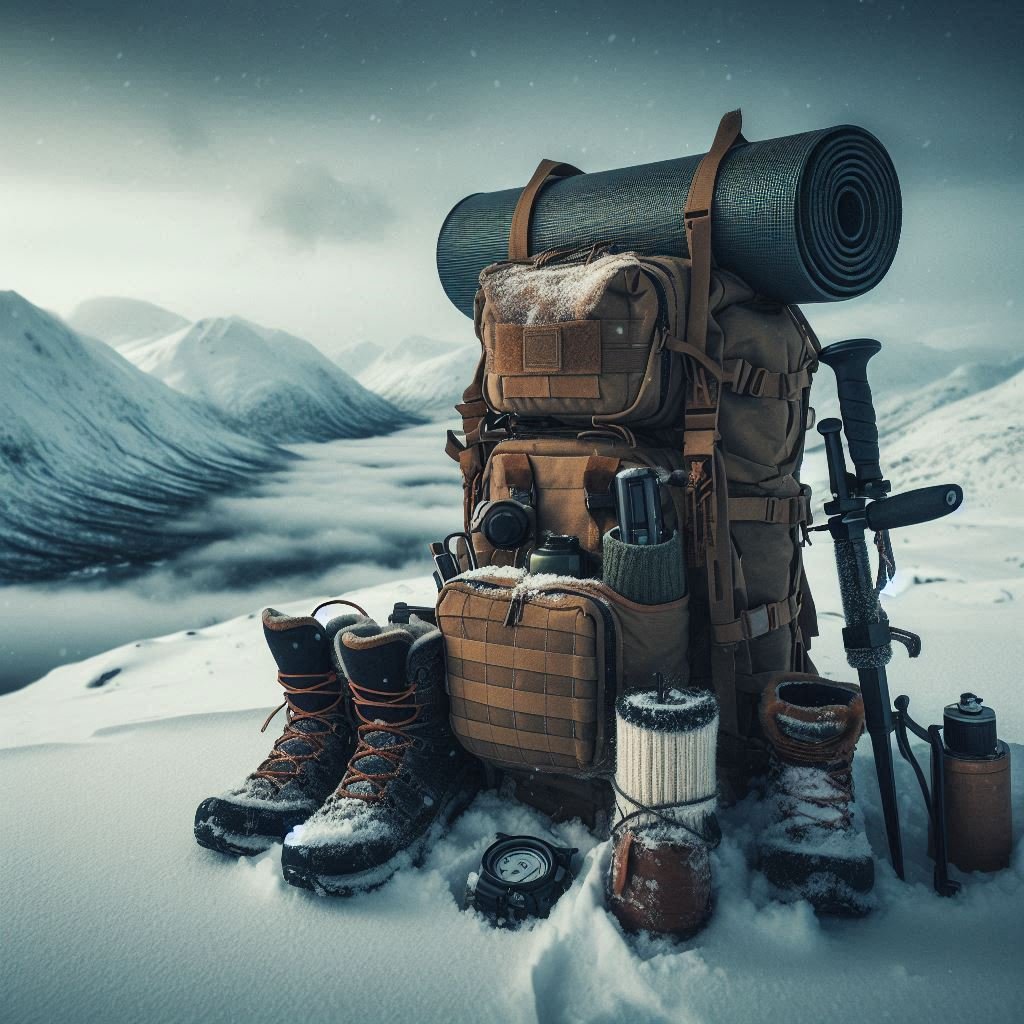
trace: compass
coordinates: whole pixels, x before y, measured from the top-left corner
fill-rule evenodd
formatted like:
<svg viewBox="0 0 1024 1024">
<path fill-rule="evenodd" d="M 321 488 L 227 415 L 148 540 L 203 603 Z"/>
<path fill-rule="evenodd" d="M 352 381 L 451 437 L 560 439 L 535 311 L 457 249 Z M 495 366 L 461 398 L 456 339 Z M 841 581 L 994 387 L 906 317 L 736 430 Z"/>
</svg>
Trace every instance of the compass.
<svg viewBox="0 0 1024 1024">
<path fill-rule="evenodd" d="M 578 851 L 574 848 L 557 847 L 541 839 L 530 836 L 515 836 L 499 833 L 497 840 L 484 853 L 478 877 L 467 886 L 467 905 L 500 923 L 514 925 L 529 917 L 545 918 L 562 894 L 567 891 L 573 882 L 572 858 Z"/>
</svg>

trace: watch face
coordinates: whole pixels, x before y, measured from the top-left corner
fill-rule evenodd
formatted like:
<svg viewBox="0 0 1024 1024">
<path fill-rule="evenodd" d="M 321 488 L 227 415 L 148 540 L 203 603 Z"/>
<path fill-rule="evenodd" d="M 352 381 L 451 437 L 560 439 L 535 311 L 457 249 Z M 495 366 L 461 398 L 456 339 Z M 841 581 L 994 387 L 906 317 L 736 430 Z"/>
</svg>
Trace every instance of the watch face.
<svg viewBox="0 0 1024 1024">
<path fill-rule="evenodd" d="M 507 884 L 519 884 L 535 881 L 546 875 L 551 869 L 551 861 L 542 851 L 531 849 L 512 849 L 495 858 L 494 869 L 496 876 Z"/>
</svg>

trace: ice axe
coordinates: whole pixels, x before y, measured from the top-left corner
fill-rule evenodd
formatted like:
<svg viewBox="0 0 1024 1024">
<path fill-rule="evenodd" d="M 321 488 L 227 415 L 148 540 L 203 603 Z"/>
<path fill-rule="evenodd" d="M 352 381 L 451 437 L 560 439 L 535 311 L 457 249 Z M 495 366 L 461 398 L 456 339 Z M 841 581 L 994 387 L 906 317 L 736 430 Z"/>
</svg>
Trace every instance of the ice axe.
<svg viewBox="0 0 1024 1024">
<path fill-rule="evenodd" d="M 964 492 L 956 483 L 925 487 L 889 497 L 890 483 L 882 476 L 876 420 L 866 363 L 882 348 L 874 339 L 850 339 L 826 347 L 818 358 L 835 371 L 842 419 L 824 419 L 817 427 L 825 442 L 832 498 L 823 508 L 829 520 L 816 530 L 827 530 L 833 537 L 838 578 L 846 625 L 842 635 L 848 663 L 857 670 L 865 708 L 866 729 L 871 739 L 891 861 L 898 877 L 904 878 L 903 853 L 890 738 L 894 725 L 885 667 L 892 657 L 892 640 L 904 644 L 911 658 L 919 656 L 922 644 L 918 635 L 891 627 L 878 596 L 896 568 L 888 530 L 941 518 L 961 506 Z M 865 536 L 871 529 L 880 560 L 877 576 L 873 579 Z M 855 472 L 848 473 L 841 435 L 844 431 Z"/>
</svg>

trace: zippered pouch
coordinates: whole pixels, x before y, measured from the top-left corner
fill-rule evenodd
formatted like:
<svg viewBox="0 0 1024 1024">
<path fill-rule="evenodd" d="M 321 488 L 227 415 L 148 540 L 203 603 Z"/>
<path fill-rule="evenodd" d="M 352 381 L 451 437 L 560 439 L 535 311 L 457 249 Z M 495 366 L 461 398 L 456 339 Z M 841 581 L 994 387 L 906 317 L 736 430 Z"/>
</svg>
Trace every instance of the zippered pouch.
<svg viewBox="0 0 1024 1024">
<path fill-rule="evenodd" d="M 507 261 L 487 267 L 482 274 L 477 330 L 485 351 L 484 399 L 494 412 L 529 418 L 550 418 L 582 427 L 614 423 L 647 429 L 678 424 L 684 378 L 680 356 L 665 347 L 665 340 L 685 306 L 684 290 L 688 279 L 688 262 L 677 260 L 652 261 L 630 253 L 609 253 L 587 261 L 544 252 L 529 261 Z"/>
<path fill-rule="evenodd" d="M 626 600 L 599 581 L 549 576 L 532 576 L 513 568 L 471 571 L 446 583 L 438 598 L 437 618 L 444 639 L 453 732 L 469 751 L 497 767 L 530 769 L 578 776 L 610 775 L 613 769 L 614 702 L 622 690 L 646 685 L 656 670 L 674 678 L 685 675 L 688 619 L 686 598 L 665 605 L 643 606 Z"/>
</svg>

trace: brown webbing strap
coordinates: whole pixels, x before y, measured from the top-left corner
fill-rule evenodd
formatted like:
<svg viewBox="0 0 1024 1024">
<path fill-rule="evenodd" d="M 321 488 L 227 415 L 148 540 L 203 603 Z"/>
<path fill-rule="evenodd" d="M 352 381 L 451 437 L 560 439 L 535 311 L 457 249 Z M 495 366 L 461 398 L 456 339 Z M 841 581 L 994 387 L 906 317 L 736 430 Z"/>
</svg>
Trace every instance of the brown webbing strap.
<svg viewBox="0 0 1024 1024">
<path fill-rule="evenodd" d="M 792 497 L 729 497 L 729 517 L 731 522 L 757 522 L 771 524 L 782 524 L 790 526 L 812 522 L 810 499 L 806 494 Z"/>
<path fill-rule="evenodd" d="M 772 602 L 742 611 L 737 618 L 729 622 L 712 624 L 713 639 L 716 644 L 730 645 L 758 638 L 790 624 L 798 618 L 800 607 L 799 594 L 793 594 L 783 601 Z"/>
<path fill-rule="evenodd" d="M 737 109 L 723 116 L 710 149 L 700 162 L 691 182 L 684 210 L 684 224 L 691 266 L 690 299 L 686 335 L 687 341 L 701 349 L 705 347 L 710 287 L 711 253 L 711 217 L 714 188 L 722 159 L 734 144 L 744 140 L 741 133 L 742 122 L 741 111 Z"/>
<path fill-rule="evenodd" d="M 599 546 L 601 538 L 615 517 L 615 497 L 613 491 L 613 485 L 622 461 L 612 457 L 593 454 L 589 458 L 584 474 L 584 486 L 586 506 L 595 524 L 598 534 L 594 547 Z"/>
<path fill-rule="evenodd" d="M 683 352 L 692 360 L 684 421 L 684 464 L 690 475 L 688 509 L 692 541 L 689 556 L 694 565 L 706 568 L 712 638 L 710 655 L 712 680 L 719 701 L 721 727 L 725 733 L 735 733 L 739 727 L 735 687 L 736 665 L 736 642 L 720 640 L 715 631 L 735 620 L 735 594 L 725 461 L 719 444 L 718 419 L 722 372 L 714 353 L 707 353 L 707 322 L 710 310 L 711 266 L 711 222 L 714 188 L 721 161 L 732 146 L 741 138 L 742 115 L 737 109 L 723 116 L 710 149 L 701 161 L 691 183 L 684 210 L 684 223 L 691 266 L 689 303 L 685 342 L 694 352 Z"/>
<path fill-rule="evenodd" d="M 530 221 L 534 205 L 541 189 L 550 177 L 566 177 L 584 173 L 571 164 L 546 159 L 541 161 L 532 177 L 520 194 L 510 225 L 508 255 L 510 260 L 525 260 L 529 258 L 529 233 Z"/>
<path fill-rule="evenodd" d="M 722 365 L 724 372 L 724 382 L 734 393 L 759 398 L 786 399 L 791 400 L 798 399 L 802 391 L 810 386 L 816 363 L 810 364 L 790 373 L 769 370 L 755 366 L 741 358 L 725 360 Z"/>
<path fill-rule="evenodd" d="M 456 405 L 456 411 L 461 415 L 463 423 L 463 439 L 459 439 L 453 431 L 448 431 L 445 452 L 459 464 L 463 479 L 464 499 L 464 524 L 468 531 L 475 500 L 474 485 L 483 470 L 486 456 L 479 432 L 488 411 L 483 396 L 483 380 L 485 368 L 485 355 L 482 351 L 473 379 L 463 394 L 463 402 Z"/>
<path fill-rule="evenodd" d="M 521 502 L 527 495 L 531 504 L 533 500 L 534 480 L 532 467 L 528 456 L 524 453 L 509 453 L 500 456 L 502 473 L 511 495 Z"/>
</svg>

